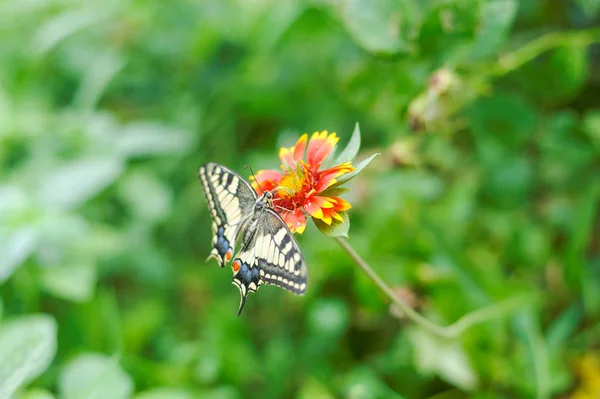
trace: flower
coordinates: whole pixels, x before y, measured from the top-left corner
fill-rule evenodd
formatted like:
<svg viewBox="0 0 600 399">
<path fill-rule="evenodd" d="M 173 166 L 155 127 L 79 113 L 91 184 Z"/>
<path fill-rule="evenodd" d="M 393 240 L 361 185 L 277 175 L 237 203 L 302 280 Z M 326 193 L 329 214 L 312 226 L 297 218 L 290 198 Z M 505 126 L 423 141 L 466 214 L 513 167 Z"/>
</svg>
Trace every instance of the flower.
<svg viewBox="0 0 600 399">
<path fill-rule="evenodd" d="M 344 162 L 325 170 L 320 170 L 323 163 L 330 154 L 339 140 L 335 133 L 330 134 L 326 131 L 313 133 L 309 141 L 307 134 L 302 135 L 293 147 L 279 149 L 279 156 L 283 172 L 268 170 L 260 170 L 252 180 L 252 185 L 259 195 L 266 191 L 274 191 L 273 205 L 275 209 L 286 223 L 292 232 L 302 234 L 306 226 L 306 215 L 310 216 L 315 220 L 319 220 L 327 225 L 344 222 L 341 213 L 351 208 L 348 202 L 334 195 L 328 195 L 326 190 L 336 184 L 339 177 L 355 170 L 350 161 Z"/>
</svg>

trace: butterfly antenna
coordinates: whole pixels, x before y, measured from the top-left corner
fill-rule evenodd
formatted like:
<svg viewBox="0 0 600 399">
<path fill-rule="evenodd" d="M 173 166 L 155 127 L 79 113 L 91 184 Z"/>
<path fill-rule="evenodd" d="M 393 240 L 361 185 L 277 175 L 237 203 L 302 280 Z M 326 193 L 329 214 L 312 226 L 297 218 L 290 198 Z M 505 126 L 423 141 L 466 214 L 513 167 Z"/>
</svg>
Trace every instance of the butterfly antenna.
<svg viewBox="0 0 600 399">
<path fill-rule="evenodd" d="M 244 169 L 249 169 L 254 179 L 254 180 L 257 184 L 261 191 L 261 192 L 265 192 L 264 191 L 260 185 L 250 165 L 248 164 L 247 163 L 244 167 Z"/>
</svg>

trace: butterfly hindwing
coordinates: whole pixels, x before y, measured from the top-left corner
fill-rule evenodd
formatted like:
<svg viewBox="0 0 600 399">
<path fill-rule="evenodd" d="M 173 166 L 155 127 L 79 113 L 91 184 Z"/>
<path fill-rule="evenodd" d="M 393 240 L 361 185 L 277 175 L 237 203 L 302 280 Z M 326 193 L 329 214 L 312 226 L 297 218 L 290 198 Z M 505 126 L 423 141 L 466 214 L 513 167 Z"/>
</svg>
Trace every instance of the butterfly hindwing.
<svg viewBox="0 0 600 399">
<path fill-rule="evenodd" d="M 248 182 L 236 173 L 221 165 L 213 163 L 208 163 L 200 167 L 198 174 L 201 181 L 213 221 L 212 226 L 213 235 L 211 252 L 209 257 L 215 257 L 222 268 L 233 257 L 236 238 L 245 221 L 251 216 L 257 199 L 257 195 Z"/>
<path fill-rule="evenodd" d="M 306 263 L 298 245 L 285 223 L 272 208 L 263 208 L 256 212 L 253 216 L 244 226 L 243 239 L 243 246 L 233 262 L 232 267 L 234 271 L 233 283 L 240 289 L 241 299 L 238 315 L 240 314 L 245 303 L 246 297 L 249 292 L 256 292 L 261 284 L 268 284 L 275 285 L 299 295 L 305 294 L 307 283 L 307 270 Z"/>
</svg>

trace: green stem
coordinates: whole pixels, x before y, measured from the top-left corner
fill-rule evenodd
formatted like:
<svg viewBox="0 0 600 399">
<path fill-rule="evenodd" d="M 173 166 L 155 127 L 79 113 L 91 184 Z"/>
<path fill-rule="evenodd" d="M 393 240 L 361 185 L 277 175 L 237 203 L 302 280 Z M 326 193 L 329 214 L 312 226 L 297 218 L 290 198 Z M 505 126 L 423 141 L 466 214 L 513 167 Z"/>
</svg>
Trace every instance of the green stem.
<svg viewBox="0 0 600 399">
<path fill-rule="evenodd" d="M 334 238 L 368 276 L 410 320 L 414 322 L 429 332 L 440 337 L 448 339 L 452 339 L 457 337 L 465 331 L 473 326 L 502 316 L 516 309 L 522 302 L 522 298 L 514 298 L 508 301 L 495 304 L 486 307 L 469 313 L 463 316 L 453 324 L 446 326 L 441 326 L 434 323 L 422 316 L 395 294 L 394 292 L 360 256 L 347 241 L 340 237 Z"/>
<path fill-rule="evenodd" d="M 583 30 L 570 32 L 554 32 L 543 35 L 526 44 L 514 51 L 504 55 L 500 56 L 494 65 L 490 65 L 487 74 L 497 76 L 501 76 L 517 69 L 526 63 L 534 59 L 540 55 L 554 48 L 572 45 L 585 46 L 595 43 L 600 42 L 600 28 L 591 28 Z"/>
</svg>

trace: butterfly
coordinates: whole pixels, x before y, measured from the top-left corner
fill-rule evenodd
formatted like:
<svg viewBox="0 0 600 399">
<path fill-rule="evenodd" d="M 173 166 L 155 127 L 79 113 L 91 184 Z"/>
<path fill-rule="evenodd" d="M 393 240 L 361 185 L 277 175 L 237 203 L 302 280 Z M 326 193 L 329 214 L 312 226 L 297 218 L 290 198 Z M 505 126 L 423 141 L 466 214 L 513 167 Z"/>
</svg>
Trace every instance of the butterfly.
<svg viewBox="0 0 600 399">
<path fill-rule="evenodd" d="M 212 248 L 208 260 L 214 257 L 222 268 L 230 261 L 233 272 L 233 284 L 239 288 L 241 297 L 238 313 L 240 316 L 249 292 L 256 292 L 262 284 L 275 285 L 299 295 L 304 295 L 307 285 L 307 267 L 303 254 L 286 224 L 274 209 L 273 192 L 266 191 L 259 197 L 251 185 L 238 174 L 223 166 L 215 163 L 208 163 L 200 167 L 198 173 L 212 218 Z M 235 243 L 241 241 L 241 248 L 235 253 Z"/>
</svg>

